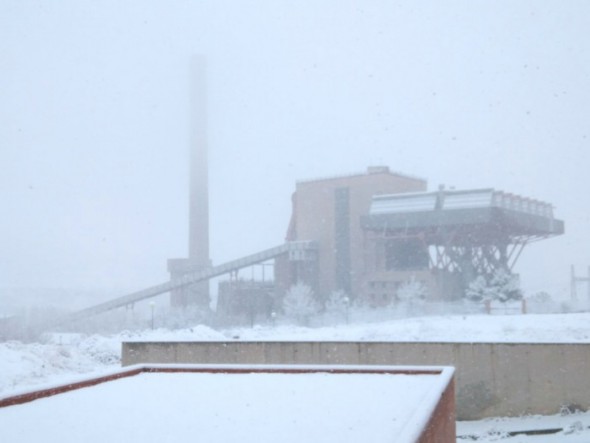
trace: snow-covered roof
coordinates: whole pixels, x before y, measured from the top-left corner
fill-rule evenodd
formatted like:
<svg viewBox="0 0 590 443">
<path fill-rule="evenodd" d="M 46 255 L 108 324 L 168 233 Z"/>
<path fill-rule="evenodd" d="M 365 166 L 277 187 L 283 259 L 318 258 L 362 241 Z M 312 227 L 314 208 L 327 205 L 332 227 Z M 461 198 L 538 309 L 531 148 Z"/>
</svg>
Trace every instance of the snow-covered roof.
<svg viewBox="0 0 590 443">
<path fill-rule="evenodd" d="M 197 440 L 211 442 L 245 441 L 250 442 L 290 442 L 313 441 L 356 442 L 360 441 L 385 442 L 412 442 L 417 440 L 453 376 L 453 368 L 406 367 L 292 366 L 257 367 L 225 366 L 202 366 L 164 367 L 152 366 L 148 371 L 99 384 L 89 389 L 79 389 L 17 406 L 0 408 L 0 428 L 6 441 L 54 441 L 73 442 L 136 441 L 149 442 Z M 136 368 L 132 367 L 125 370 L 132 373 Z M 196 370 L 184 372 L 183 368 Z"/>
</svg>

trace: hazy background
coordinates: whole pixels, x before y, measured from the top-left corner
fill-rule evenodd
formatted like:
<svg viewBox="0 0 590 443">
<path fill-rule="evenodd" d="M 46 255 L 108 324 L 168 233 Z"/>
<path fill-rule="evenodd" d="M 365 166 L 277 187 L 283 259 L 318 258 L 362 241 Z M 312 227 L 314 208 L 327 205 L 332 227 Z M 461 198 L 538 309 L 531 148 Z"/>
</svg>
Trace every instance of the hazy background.
<svg viewBox="0 0 590 443">
<path fill-rule="evenodd" d="M 188 254 L 189 65 L 193 53 L 208 57 L 211 232 L 211 258 L 218 263 L 282 243 L 290 215 L 290 199 L 296 180 L 364 171 L 368 165 L 388 165 L 394 170 L 428 179 L 430 190 L 442 183 L 459 188 L 490 187 L 554 203 L 556 216 L 566 222 L 566 235 L 528 246 L 516 267 L 526 292 L 545 290 L 562 297 L 569 294 L 569 266 L 574 263 L 581 275 L 590 263 L 590 37 L 590 3 L 583 1 L 405 2 L 383 1 L 60 1 L 0 0 L 0 287 L 134 290 L 167 280 L 166 259 Z"/>
</svg>

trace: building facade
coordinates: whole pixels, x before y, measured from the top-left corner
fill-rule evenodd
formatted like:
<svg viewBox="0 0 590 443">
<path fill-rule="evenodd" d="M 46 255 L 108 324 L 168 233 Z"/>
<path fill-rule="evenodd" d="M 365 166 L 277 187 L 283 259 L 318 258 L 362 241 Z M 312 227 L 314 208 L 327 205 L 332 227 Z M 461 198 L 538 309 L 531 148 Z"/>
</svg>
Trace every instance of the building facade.
<svg viewBox="0 0 590 443">
<path fill-rule="evenodd" d="M 286 240 L 291 241 L 312 240 L 318 245 L 314 256 L 302 257 L 300 261 L 286 258 L 277 259 L 275 270 L 276 274 L 277 292 L 282 294 L 292 285 L 298 282 L 303 282 L 311 286 L 318 297 L 322 300 L 335 291 L 341 291 L 352 297 L 365 292 L 367 274 L 366 241 L 365 234 L 361 225 L 361 217 L 369 213 L 373 196 L 379 195 L 426 191 L 427 184 L 425 180 L 393 172 L 387 166 L 369 167 L 365 173 L 315 180 L 301 181 L 296 184 L 296 190 L 292 197 L 292 213 Z"/>
</svg>

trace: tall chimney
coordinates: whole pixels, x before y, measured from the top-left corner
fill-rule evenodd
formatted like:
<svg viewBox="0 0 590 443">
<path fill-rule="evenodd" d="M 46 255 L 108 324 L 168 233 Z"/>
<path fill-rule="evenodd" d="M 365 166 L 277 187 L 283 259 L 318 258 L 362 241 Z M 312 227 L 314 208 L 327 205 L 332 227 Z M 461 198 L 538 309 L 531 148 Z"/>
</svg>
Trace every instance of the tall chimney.
<svg viewBox="0 0 590 443">
<path fill-rule="evenodd" d="M 209 255 L 209 220 L 208 197 L 208 164 L 207 125 L 206 62 L 204 56 L 194 56 L 191 62 L 190 133 L 190 191 L 189 232 L 189 258 L 194 265 L 201 266 L 209 266 L 210 262 Z"/>
<path fill-rule="evenodd" d="M 206 61 L 204 56 L 195 56 L 191 59 L 190 76 L 190 155 L 189 159 L 190 172 L 189 205 L 189 259 L 168 259 L 168 269 L 171 275 L 171 279 L 179 278 L 188 273 L 198 271 L 211 266 L 209 255 L 209 231 L 207 130 Z M 205 281 L 171 291 L 171 305 L 176 307 L 197 306 L 204 309 L 208 309 L 210 300 L 209 293 L 209 282 Z"/>
</svg>

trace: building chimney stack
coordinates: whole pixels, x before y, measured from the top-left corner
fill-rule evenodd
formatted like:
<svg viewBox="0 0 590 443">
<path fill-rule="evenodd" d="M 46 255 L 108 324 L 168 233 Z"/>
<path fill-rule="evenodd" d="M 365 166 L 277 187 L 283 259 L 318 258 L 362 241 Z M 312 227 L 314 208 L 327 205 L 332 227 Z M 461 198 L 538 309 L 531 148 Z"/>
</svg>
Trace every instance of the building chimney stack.
<svg viewBox="0 0 590 443">
<path fill-rule="evenodd" d="M 189 242 L 188 259 L 169 259 L 168 268 L 172 279 L 179 278 L 186 274 L 204 269 L 211 266 L 209 255 L 209 220 L 208 197 L 208 157 L 207 134 L 207 100 L 206 61 L 204 56 L 194 56 L 191 61 L 190 74 L 190 155 L 189 159 L 190 171 L 189 210 Z M 176 307 L 197 306 L 208 310 L 210 301 L 209 292 L 209 281 L 204 281 L 190 286 L 176 289 L 171 292 L 171 305 Z"/>
<path fill-rule="evenodd" d="M 204 56 L 194 56 L 191 62 L 191 91 L 190 116 L 190 181 L 189 242 L 189 259 L 197 266 L 209 266 L 209 221 L 208 198 L 208 157 L 207 134 L 207 116 L 206 111 L 207 105 L 206 62 Z"/>
</svg>

